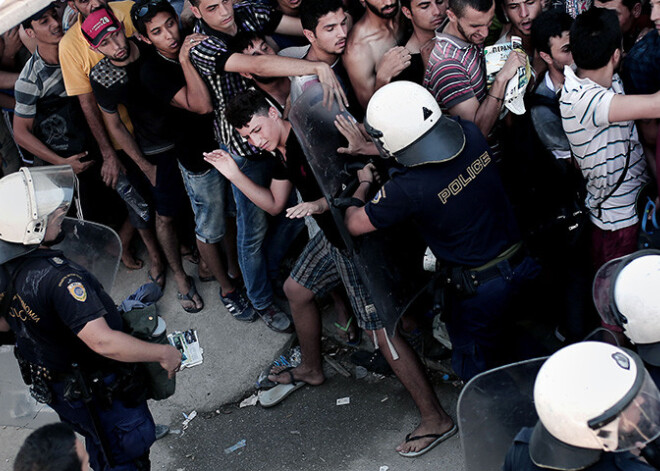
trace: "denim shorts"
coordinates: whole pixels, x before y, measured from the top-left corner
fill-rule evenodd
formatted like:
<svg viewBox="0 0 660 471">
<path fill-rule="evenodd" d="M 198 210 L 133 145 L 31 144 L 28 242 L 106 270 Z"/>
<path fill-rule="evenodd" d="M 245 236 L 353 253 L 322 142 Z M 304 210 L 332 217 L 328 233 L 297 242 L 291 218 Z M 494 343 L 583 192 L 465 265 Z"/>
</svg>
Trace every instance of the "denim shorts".
<svg viewBox="0 0 660 471">
<path fill-rule="evenodd" d="M 179 162 L 179 167 L 188 196 L 194 213 L 196 238 L 201 242 L 211 244 L 221 241 L 225 234 L 226 227 L 225 214 L 225 205 L 227 190 L 227 180 L 216 169 L 212 168 L 200 173 L 189 172 Z"/>
</svg>

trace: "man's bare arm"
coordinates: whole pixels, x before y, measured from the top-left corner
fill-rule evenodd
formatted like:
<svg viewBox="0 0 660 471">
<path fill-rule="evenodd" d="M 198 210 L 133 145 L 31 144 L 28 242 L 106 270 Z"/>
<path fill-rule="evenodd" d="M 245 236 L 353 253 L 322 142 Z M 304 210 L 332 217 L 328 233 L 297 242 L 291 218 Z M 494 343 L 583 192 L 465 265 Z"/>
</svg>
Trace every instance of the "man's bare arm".
<svg viewBox="0 0 660 471">
<path fill-rule="evenodd" d="M 316 75 L 324 88 L 324 104 L 328 104 L 333 96 L 342 106 L 347 106 L 347 99 L 341 86 L 330 66 L 324 63 L 271 55 L 250 55 L 235 53 L 227 59 L 224 70 L 228 72 L 245 73 L 267 77 L 278 77 L 312 75 Z"/>
<path fill-rule="evenodd" d="M 94 352 L 111 359 L 124 362 L 158 362 L 168 373 L 170 378 L 178 371 L 181 361 L 181 353 L 174 347 L 168 344 L 164 345 L 146 342 L 119 331 L 110 328 L 104 318 L 99 318 L 87 323 L 77 335 Z"/>
<path fill-rule="evenodd" d="M 255 183 L 240 170 L 231 155 L 225 151 L 219 149 L 212 152 L 204 154 L 205 160 L 212 165 L 258 207 L 263 210 L 274 216 L 282 212 L 287 202 L 293 185 L 287 180 L 277 180 L 273 179 L 269 188 L 264 187 Z"/>
<path fill-rule="evenodd" d="M 643 119 L 651 119 L 660 118 L 660 91 L 650 95 L 627 95 L 615 94 L 612 99 L 609 110 L 608 119 L 610 123 Z"/>
<path fill-rule="evenodd" d="M 303 30 L 300 19 L 287 15 L 283 15 L 280 22 L 275 30 L 276 33 L 281 34 L 296 36 L 303 36 Z"/>
<path fill-rule="evenodd" d="M 371 56 L 368 52 L 368 48 L 362 47 L 352 47 L 347 49 L 342 58 L 344 65 L 349 77 L 352 86 L 359 103 L 365 110 L 371 97 L 375 91 L 376 83 L 375 63 L 373 61 Z"/>
<path fill-rule="evenodd" d="M 204 40 L 207 36 L 199 34 L 192 34 L 185 38 L 179 54 L 179 59 L 187 85 L 176 93 L 172 100 L 172 105 L 200 114 L 206 114 L 213 111 L 211 96 L 207 85 L 192 64 L 189 52 L 193 45 Z"/>
<path fill-rule="evenodd" d="M 17 80 L 18 80 L 19 74 L 18 72 L 11 72 L 0 70 L 0 89 L 13 89 Z"/>
<path fill-rule="evenodd" d="M 14 132 L 14 136 L 18 144 L 40 159 L 45 161 L 54 165 L 71 165 L 76 174 L 85 170 L 94 163 L 93 161 L 81 162 L 80 159 L 88 154 L 85 152 L 66 158 L 60 156 L 47 147 L 44 143 L 35 136 L 32 131 L 34 120 L 33 118 L 23 118 L 14 114 L 13 124 Z"/>
<path fill-rule="evenodd" d="M 88 124 L 101 152 L 103 159 L 103 164 L 101 170 L 101 175 L 105 184 L 113 188 L 116 186 L 119 173 L 121 169 L 121 165 L 118 159 L 115 151 L 110 141 L 101 113 L 94 95 L 91 92 L 77 96 Z"/>
<path fill-rule="evenodd" d="M 521 66 L 525 65 L 526 57 L 522 53 L 516 52 L 512 52 L 500 72 L 496 75 L 495 80 L 484 100 L 480 104 L 475 96 L 449 109 L 449 114 L 474 122 L 479 128 L 485 137 L 491 132 L 492 128 L 497 121 L 500 113 L 507 84 Z"/>
<path fill-rule="evenodd" d="M 156 167 L 145 159 L 137 143 L 134 138 L 127 129 L 122 121 L 118 113 L 108 113 L 103 111 L 108 123 L 108 131 L 121 146 L 124 151 L 138 166 L 147 177 L 152 185 L 156 186 Z"/>
</svg>

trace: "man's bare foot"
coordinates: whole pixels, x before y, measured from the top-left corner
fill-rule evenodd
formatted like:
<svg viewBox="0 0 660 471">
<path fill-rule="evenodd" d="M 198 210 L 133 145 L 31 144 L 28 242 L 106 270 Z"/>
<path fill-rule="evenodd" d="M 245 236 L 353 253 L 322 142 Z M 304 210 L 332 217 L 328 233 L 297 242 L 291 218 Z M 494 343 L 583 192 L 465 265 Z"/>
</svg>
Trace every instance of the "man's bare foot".
<svg viewBox="0 0 660 471">
<path fill-rule="evenodd" d="M 137 270 L 141 269 L 144 265 L 143 260 L 134 256 L 131 252 L 127 250 L 122 253 L 121 260 L 122 264 L 129 270 Z"/>
<path fill-rule="evenodd" d="M 268 378 L 270 381 L 281 384 L 289 384 L 293 381 L 301 381 L 311 385 L 319 385 L 323 383 L 325 379 L 322 371 L 314 371 L 306 368 L 302 365 L 292 369 L 282 366 L 277 366 L 272 368 Z"/>
<path fill-rule="evenodd" d="M 447 433 L 453 430 L 454 425 L 453 421 L 447 416 L 446 420 L 428 421 L 423 421 L 414 431 L 409 434 L 406 438 L 395 450 L 401 454 L 413 453 L 417 455 L 416 453 L 429 451 L 432 447 L 427 449 L 430 445 L 437 441 L 436 445 L 440 443 L 445 439 L 450 437 L 454 433 Z M 415 437 L 421 437 L 416 439 Z"/>
</svg>

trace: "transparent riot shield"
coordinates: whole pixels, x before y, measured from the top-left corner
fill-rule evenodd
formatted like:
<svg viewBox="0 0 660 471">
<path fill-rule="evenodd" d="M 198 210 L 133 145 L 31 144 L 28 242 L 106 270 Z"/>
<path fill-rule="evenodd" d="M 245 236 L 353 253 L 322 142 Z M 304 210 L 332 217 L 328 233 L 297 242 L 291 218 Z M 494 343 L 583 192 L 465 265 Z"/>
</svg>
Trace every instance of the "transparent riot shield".
<svg viewBox="0 0 660 471">
<path fill-rule="evenodd" d="M 464 454 L 466 471 L 501 471 L 504 460 L 514 438 L 523 427 L 533 427 L 538 420 L 533 401 L 533 390 L 536 377 L 539 370 L 546 358 L 540 358 L 508 365 L 479 374 L 467 383 L 460 395 L 457 405 L 460 436 Z"/>
<path fill-rule="evenodd" d="M 395 227 L 354 238 L 349 233 L 344 223 L 344 214 L 347 200 L 351 198 L 358 182 L 355 173 L 361 165 L 358 160 L 349 155 L 337 153 L 337 148 L 345 146 L 346 141 L 333 123 L 340 110 L 335 102 L 330 109 L 323 105 L 323 92 L 320 84 L 315 84 L 307 89 L 295 102 L 290 110 L 289 119 L 317 181 L 328 202 L 335 222 L 353 260 L 361 279 L 371 294 L 375 307 L 389 334 L 393 335 L 397 321 L 412 302 L 426 287 L 429 281 L 428 276 L 423 270 L 423 258 L 426 245 L 417 230 L 409 224 Z"/>
<path fill-rule="evenodd" d="M 122 245 L 116 232 L 107 226 L 92 222 L 66 217 L 61 225 L 66 238 L 52 248 L 62 251 L 68 259 L 80 265 L 96 277 L 106 291 L 110 292 L 113 286 L 122 252 Z"/>
</svg>

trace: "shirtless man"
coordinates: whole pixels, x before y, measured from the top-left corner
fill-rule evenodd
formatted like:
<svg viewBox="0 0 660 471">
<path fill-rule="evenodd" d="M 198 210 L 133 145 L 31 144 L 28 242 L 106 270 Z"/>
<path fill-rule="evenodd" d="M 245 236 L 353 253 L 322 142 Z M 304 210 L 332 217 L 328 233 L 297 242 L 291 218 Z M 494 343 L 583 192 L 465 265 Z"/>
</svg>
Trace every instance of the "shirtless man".
<svg viewBox="0 0 660 471">
<path fill-rule="evenodd" d="M 354 26 L 349 35 L 346 49 L 343 58 L 344 64 L 359 103 L 365 109 L 373 93 L 410 65 L 410 54 L 402 45 L 404 38 L 404 29 L 401 20 L 399 0 L 362 0 L 366 7 L 365 13 Z"/>
<path fill-rule="evenodd" d="M 426 65 L 434 44 L 435 30 L 440 27 L 446 18 L 447 0 L 401 0 L 401 10 L 403 14 L 412 24 L 413 32 L 404 47 L 411 53 L 411 65 L 396 77 L 400 80 L 409 80 L 422 85 L 424 77 Z"/>
</svg>

